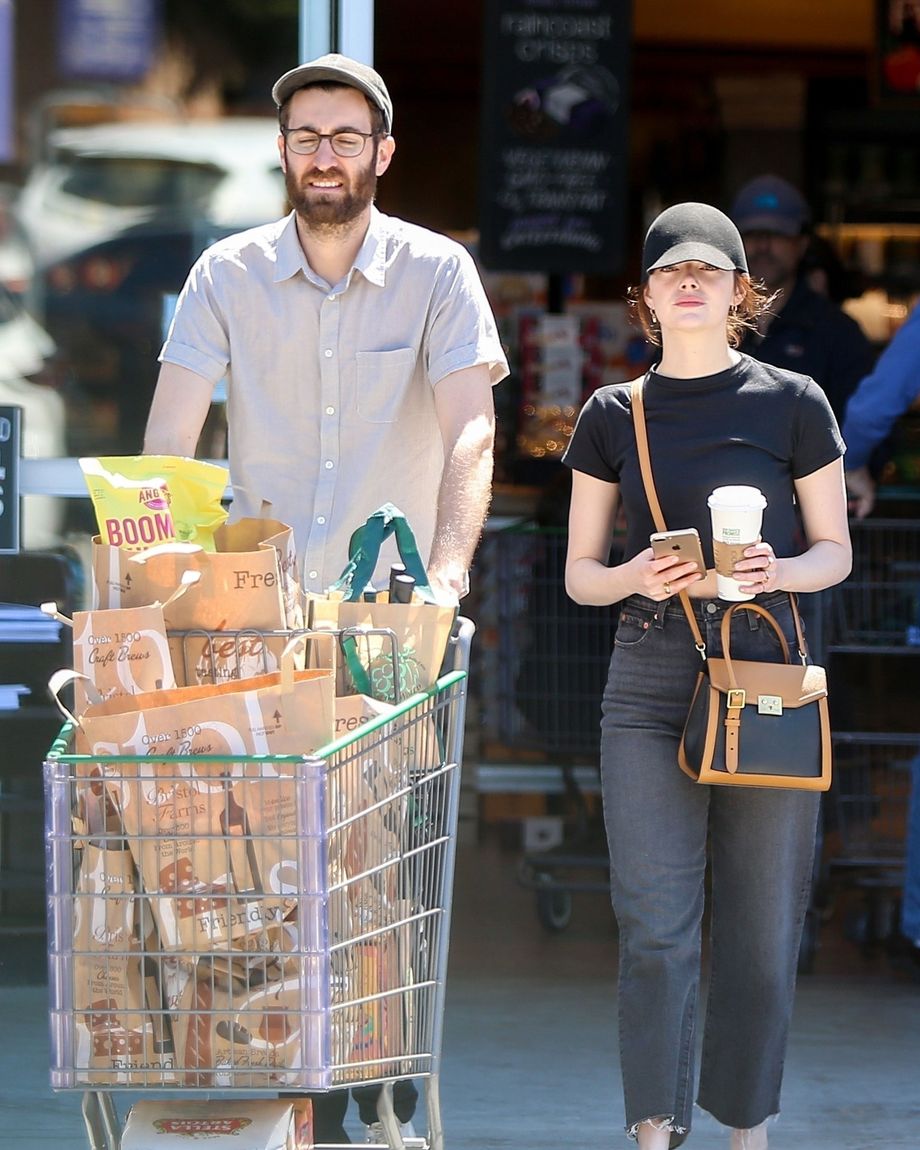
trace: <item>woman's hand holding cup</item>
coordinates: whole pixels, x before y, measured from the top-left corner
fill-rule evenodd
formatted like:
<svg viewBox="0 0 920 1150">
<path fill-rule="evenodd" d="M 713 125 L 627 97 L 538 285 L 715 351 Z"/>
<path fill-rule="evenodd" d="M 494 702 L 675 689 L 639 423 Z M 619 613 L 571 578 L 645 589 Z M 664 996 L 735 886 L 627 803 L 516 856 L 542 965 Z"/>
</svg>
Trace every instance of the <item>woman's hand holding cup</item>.
<svg viewBox="0 0 920 1150">
<path fill-rule="evenodd" d="M 739 590 L 748 595 L 755 595 L 780 589 L 778 581 L 779 562 L 770 544 L 760 540 L 757 543 L 744 549 L 743 558 L 733 567 L 733 578 L 738 582 Z"/>
</svg>

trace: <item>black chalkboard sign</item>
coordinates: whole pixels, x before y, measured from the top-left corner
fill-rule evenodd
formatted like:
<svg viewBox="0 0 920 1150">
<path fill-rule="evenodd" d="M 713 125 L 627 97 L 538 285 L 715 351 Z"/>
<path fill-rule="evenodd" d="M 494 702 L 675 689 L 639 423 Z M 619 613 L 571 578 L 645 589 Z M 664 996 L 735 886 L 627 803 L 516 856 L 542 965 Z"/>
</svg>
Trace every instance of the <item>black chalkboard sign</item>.
<svg viewBox="0 0 920 1150">
<path fill-rule="evenodd" d="M 19 467 L 21 444 L 21 408 L 13 406 L 0 406 L 0 554 L 17 553 L 20 548 L 20 522 Z"/>
<path fill-rule="evenodd" d="M 631 40 L 631 4 L 625 0 L 485 0 L 480 173 L 480 258 L 487 269 L 614 274 L 622 264 L 627 173 L 628 80 Z"/>
</svg>

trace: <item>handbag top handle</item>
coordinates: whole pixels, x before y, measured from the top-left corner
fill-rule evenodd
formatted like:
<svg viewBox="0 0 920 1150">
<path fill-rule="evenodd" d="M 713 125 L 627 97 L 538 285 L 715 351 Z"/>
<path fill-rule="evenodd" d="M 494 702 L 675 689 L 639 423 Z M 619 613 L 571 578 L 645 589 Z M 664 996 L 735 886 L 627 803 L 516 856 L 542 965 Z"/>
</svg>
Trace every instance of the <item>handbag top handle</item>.
<svg viewBox="0 0 920 1150">
<path fill-rule="evenodd" d="M 633 422 L 641 474 L 650 511 L 656 528 L 659 532 L 666 531 L 667 527 L 654 482 L 644 408 L 644 388 L 647 375 L 633 379 L 631 386 L 631 401 Z M 704 662 L 706 658 L 706 647 L 687 591 L 680 591 L 679 595 L 697 650 Z M 781 631 L 769 611 L 759 605 L 740 603 L 726 612 L 722 623 L 723 653 L 727 654 L 726 629 L 736 608 L 751 610 L 766 617 L 784 640 L 786 661 L 789 662 L 788 649 Z M 807 659 L 807 650 L 795 595 L 789 591 L 789 596 L 797 639 L 799 655 L 804 664 Z"/>
<path fill-rule="evenodd" d="M 783 659 L 786 664 L 791 663 L 788 643 L 782 630 L 770 611 L 753 602 L 739 602 L 734 604 L 724 613 L 720 629 L 723 659 L 728 669 L 731 683 L 735 687 L 734 672 L 731 666 L 730 643 L 730 622 L 737 611 L 746 611 L 754 613 L 762 617 L 773 629 L 779 641 L 783 655 Z"/>
</svg>

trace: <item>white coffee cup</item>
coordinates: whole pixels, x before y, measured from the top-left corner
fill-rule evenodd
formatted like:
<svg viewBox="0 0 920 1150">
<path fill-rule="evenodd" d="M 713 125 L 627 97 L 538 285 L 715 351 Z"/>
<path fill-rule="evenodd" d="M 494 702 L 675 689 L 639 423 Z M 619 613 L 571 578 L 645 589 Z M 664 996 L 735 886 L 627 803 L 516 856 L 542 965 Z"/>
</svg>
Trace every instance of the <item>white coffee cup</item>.
<svg viewBox="0 0 920 1150">
<path fill-rule="evenodd" d="M 744 601 L 754 599 L 754 594 L 741 591 L 739 582 L 730 573 L 744 549 L 759 540 L 761 530 L 763 510 L 768 503 L 762 492 L 755 487 L 742 485 L 716 487 L 707 500 L 711 514 L 713 543 L 717 574 L 717 591 L 719 598 L 734 601 Z"/>
</svg>

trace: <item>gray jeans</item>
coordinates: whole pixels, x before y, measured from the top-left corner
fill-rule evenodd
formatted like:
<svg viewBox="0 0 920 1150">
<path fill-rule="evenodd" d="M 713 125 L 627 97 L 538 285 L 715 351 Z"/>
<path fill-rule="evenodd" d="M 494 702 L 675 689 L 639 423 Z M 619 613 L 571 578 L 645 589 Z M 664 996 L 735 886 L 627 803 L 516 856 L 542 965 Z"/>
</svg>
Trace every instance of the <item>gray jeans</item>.
<svg viewBox="0 0 920 1150">
<path fill-rule="evenodd" d="M 819 795 L 791 790 L 700 786 L 682 773 L 677 764 L 678 743 L 701 662 L 679 601 L 663 604 L 635 595 L 622 604 L 603 705 L 601 759 L 605 822 L 610 851 L 612 899 L 620 936 L 619 1033 L 628 1132 L 648 1118 L 663 1119 L 678 1146 L 691 1123 L 707 845 L 711 861 L 709 992 L 702 1047 L 698 1104 L 728 1126 L 748 1129 L 777 1113 L 802 926 L 811 884 Z M 732 652 L 735 657 L 781 661 L 780 643 L 770 627 L 748 612 L 732 620 Z M 719 629 L 726 602 L 696 599 L 694 607 L 709 654 L 721 654 Z M 776 592 L 757 601 L 774 613 L 795 653 L 795 636 L 788 596 Z"/>
</svg>

